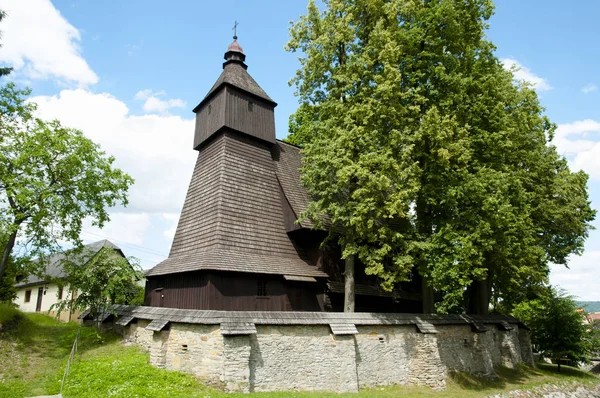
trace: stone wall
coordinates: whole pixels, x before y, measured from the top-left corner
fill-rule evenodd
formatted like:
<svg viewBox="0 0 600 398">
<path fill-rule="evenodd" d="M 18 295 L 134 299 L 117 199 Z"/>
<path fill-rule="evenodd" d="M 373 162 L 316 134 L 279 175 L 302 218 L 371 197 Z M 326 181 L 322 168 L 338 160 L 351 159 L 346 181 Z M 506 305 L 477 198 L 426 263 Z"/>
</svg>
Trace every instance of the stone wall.
<svg viewBox="0 0 600 398">
<path fill-rule="evenodd" d="M 172 324 L 168 332 L 169 334 L 166 344 L 166 351 L 165 366 L 167 369 L 180 371 L 192 374 L 206 382 L 212 384 L 219 384 L 223 381 L 224 361 L 224 342 L 225 340 L 221 334 L 219 325 L 177 324 Z M 165 332 L 153 332 L 156 334 Z"/>
<path fill-rule="evenodd" d="M 223 385 L 227 391 L 251 392 L 256 391 L 299 391 L 304 390 L 346 392 L 354 392 L 364 388 L 396 384 L 409 384 L 429 386 L 434 389 L 444 389 L 449 371 L 460 371 L 493 376 L 495 367 L 504 366 L 514 367 L 519 362 L 533 364 L 528 332 L 514 324 L 512 330 L 505 330 L 495 325 L 488 326 L 485 332 L 475 333 L 468 324 L 435 324 L 436 333 L 423 333 L 414 325 L 357 325 L 357 334 L 335 335 L 328 325 L 256 325 L 256 332 L 243 335 L 229 335 L 221 331 L 220 325 L 173 323 L 166 330 L 154 331 L 145 329 L 149 322 L 141 319 L 123 328 L 125 342 L 138 344 L 150 352 L 150 362 L 155 366 L 192 374 L 211 384 Z"/>
<path fill-rule="evenodd" d="M 332 334 L 328 326 L 322 325 L 300 326 L 256 326 L 257 332 L 250 340 L 251 348 L 249 368 L 249 391 L 260 391 L 299 390 L 334 391 L 342 392 L 357 391 L 356 353 L 354 336 L 350 335 L 337 336 Z"/>
<path fill-rule="evenodd" d="M 124 344 L 135 344 L 141 347 L 145 350 L 149 352 L 151 348 L 153 340 L 153 332 L 145 328 L 151 321 L 139 319 L 136 324 L 135 322 L 127 327 L 122 329 L 123 339 Z"/>
</svg>

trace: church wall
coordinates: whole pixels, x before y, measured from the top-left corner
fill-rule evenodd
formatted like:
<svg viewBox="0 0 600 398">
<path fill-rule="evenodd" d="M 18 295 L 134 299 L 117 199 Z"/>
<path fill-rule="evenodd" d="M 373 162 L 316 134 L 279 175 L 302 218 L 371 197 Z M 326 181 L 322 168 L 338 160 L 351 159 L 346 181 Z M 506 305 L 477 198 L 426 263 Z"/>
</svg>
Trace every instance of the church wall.
<svg viewBox="0 0 600 398">
<path fill-rule="evenodd" d="M 324 311 L 324 285 L 320 283 L 285 281 L 282 275 L 266 275 L 257 274 L 199 271 L 177 274 L 171 274 L 162 276 L 148 277 L 146 288 L 145 306 L 188 309 L 250 311 Z M 258 296 L 258 285 L 259 281 L 266 283 L 266 296 Z"/>
<path fill-rule="evenodd" d="M 276 142 L 274 115 L 274 108 L 273 106 L 237 90 L 227 87 L 225 115 L 225 125 L 233 129 L 272 143 Z"/>
<path fill-rule="evenodd" d="M 475 333 L 468 324 L 435 324 L 436 333 L 423 333 L 414 325 L 387 325 L 383 315 L 381 324 L 356 326 L 358 333 L 353 335 L 334 335 L 328 325 L 316 324 L 311 325 L 267 324 L 256 325 L 256 333 L 243 335 L 223 335 L 220 325 L 189 324 L 172 322 L 169 329 L 158 332 L 141 332 L 147 321 L 141 321 L 125 328 L 124 339 L 139 344 L 150 351 L 151 365 L 190 373 L 213 385 L 221 385 L 228 391 L 250 392 L 273 391 L 314 391 L 355 392 L 360 389 L 391 385 L 418 385 L 444 390 L 449 373 L 457 371 L 493 377 L 498 366 L 516 366 L 520 361 L 533 366 L 528 332 L 514 323 L 509 331 L 500 330 L 498 325 L 490 324 L 485 332 Z"/>
<path fill-rule="evenodd" d="M 194 148 L 196 148 L 218 130 L 225 125 L 225 99 L 226 97 L 225 90 L 221 90 L 216 94 L 200 109 L 196 115 L 195 125 Z"/>
</svg>

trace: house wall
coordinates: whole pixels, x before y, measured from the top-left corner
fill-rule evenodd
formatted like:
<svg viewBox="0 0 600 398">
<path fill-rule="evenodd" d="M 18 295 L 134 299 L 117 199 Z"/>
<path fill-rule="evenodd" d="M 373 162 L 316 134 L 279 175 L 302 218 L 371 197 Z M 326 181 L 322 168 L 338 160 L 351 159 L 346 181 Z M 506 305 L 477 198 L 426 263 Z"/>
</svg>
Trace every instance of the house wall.
<svg viewBox="0 0 600 398">
<path fill-rule="evenodd" d="M 24 287 L 17 288 L 17 296 L 13 302 L 17 305 L 22 312 L 36 312 L 39 288 L 43 288 L 45 293 L 42 295 L 41 312 L 52 316 L 56 316 L 57 312 L 50 309 L 52 305 L 58 303 L 58 296 L 59 288 L 57 284 L 51 283 L 46 284 L 36 284 Z M 62 312 L 59 316 L 60 321 L 65 321 L 76 320 L 79 313 Z M 31 291 L 31 297 L 29 302 L 25 302 L 25 297 L 27 289 Z M 63 300 L 69 296 L 69 290 L 66 286 L 63 291 Z"/>
<path fill-rule="evenodd" d="M 222 335 L 219 325 L 171 323 L 168 330 L 153 332 L 143 328 L 149 321 L 141 320 L 124 328 L 124 339 L 142 346 L 149 351 L 151 365 L 192 374 L 208 383 L 224 385 L 227 391 L 257 392 L 262 391 L 318 391 L 355 392 L 363 388 L 400 384 L 429 386 L 434 389 L 445 389 L 448 374 L 454 370 L 493 377 L 498 366 L 514 367 L 519 361 L 533 365 L 528 332 L 514 324 L 514 330 L 504 331 L 491 324 L 486 332 L 474 333 L 469 325 L 440 324 L 435 326 L 437 334 L 423 334 L 413 325 L 383 325 L 357 326 L 358 335 L 334 335 L 328 325 L 256 325 L 256 335 Z"/>
</svg>

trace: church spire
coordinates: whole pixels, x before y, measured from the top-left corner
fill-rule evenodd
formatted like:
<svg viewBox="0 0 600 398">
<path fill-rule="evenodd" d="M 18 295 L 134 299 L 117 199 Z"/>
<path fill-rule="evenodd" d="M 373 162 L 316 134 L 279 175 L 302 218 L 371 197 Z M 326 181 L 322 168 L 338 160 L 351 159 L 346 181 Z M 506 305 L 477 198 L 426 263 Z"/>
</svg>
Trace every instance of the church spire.
<svg viewBox="0 0 600 398">
<path fill-rule="evenodd" d="M 247 69 L 247 65 L 244 62 L 246 57 L 244 53 L 242 48 L 237 41 L 238 37 L 237 36 L 237 29 L 238 23 L 236 20 L 233 28 L 234 32 L 233 41 L 228 47 L 227 51 L 224 56 L 225 61 L 223 64 L 223 68 L 230 64 L 235 63 L 241 65 L 245 69 Z"/>
</svg>

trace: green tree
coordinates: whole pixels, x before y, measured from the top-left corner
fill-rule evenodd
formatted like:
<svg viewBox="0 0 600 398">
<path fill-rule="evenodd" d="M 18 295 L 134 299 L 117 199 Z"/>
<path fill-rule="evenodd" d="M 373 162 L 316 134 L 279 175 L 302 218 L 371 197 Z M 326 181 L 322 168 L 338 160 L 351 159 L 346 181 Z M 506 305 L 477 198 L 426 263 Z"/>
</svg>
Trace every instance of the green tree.
<svg viewBox="0 0 600 398">
<path fill-rule="evenodd" d="M 72 292 L 77 292 L 74 296 L 70 294 L 53 306 L 58 312 L 79 310 L 84 311 L 88 308 L 93 319 L 97 319 L 99 314 L 112 311 L 112 304 L 129 304 L 140 293 L 135 283 L 144 276 L 136 258 L 126 258 L 113 249 L 104 247 L 89 260 L 84 247 L 70 252 L 62 263 L 63 270 L 66 276 L 64 280 L 58 281 L 62 287 L 67 287 Z"/>
<path fill-rule="evenodd" d="M 356 255 L 368 274 L 379 276 L 385 289 L 409 278 L 415 268 L 424 282 L 425 312 L 433 311 L 433 288 L 443 296 L 437 310 L 452 311 L 463 307 L 474 313 L 487 314 L 489 302 L 502 302 L 509 307 L 526 298 L 520 293 L 534 290 L 547 283 L 550 262 L 566 264 L 568 255 L 581 253 L 594 214 L 586 192 L 587 176 L 584 172 L 572 173 L 551 144 L 555 127 L 546 117 L 535 92 L 523 82 L 514 82 L 512 72 L 504 70 L 484 32 L 494 9 L 491 1 L 434 0 L 426 1 L 383 0 L 324 0 L 322 12 L 311 0 L 306 14 L 291 27 L 287 50 L 300 53 L 300 68 L 292 81 L 301 105 L 290 121 L 290 141 L 303 147 L 302 181 L 314 200 L 302 216 L 321 222 L 326 214 L 346 259 Z"/>
<path fill-rule="evenodd" d="M 525 323 L 531 330 L 531 342 L 541 355 L 552 360 L 558 364 L 558 371 L 560 371 L 561 359 L 565 358 L 577 362 L 588 362 L 591 355 L 596 353 L 600 348 L 599 330 L 594 330 L 593 325 L 587 323 L 585 313 L 577 311 L 578 307 L 573 297 L 567 295 L 563 292 L 550 287 L 542 297 L 534 300 L 521 302 L 514 308 L 513 315 Z"/>
<path fill-rule="evenodd" d="M 62 126 L 58 120 L 46 122 L 34 117 L 35 104 L 25 101 L 30 90 L 19 90 L 12 82 L 0 89 L 0 228 L 6 235 L 0 260 L 0 279 L 4 276 L 18 236 L 22 236 L 22 241 L 31 256 L 43 256 L 58 249 L 58 240 L 71 241 L 77 245 L 81 244 L 79 237 L 84 218 L 91 218 L 93 225 L 101 227 L 109 220 L 107 208 L 120 204 L 127 205 L 127 190 L 133 182 L 132 178 L 119 169 L 113 167 L 114 158 L 106 154 L 80 131 Z M 38 265 L 43 265 L 43 261 L 38 261 Z"/>
<path fill-rule="evenodd" d="M 12 68 L 10 67 L 0 67 L 0 77 L 3 76 L 8 75 L 12 70 Z M 0 22 L 7 16 L 6 12 L 2 10 L 0 10 Z M 1 37 L 1 32 L 0 34 L 0 39 Z M 0 46 L 1 48 L 1 44 Z"/>
</svg>

